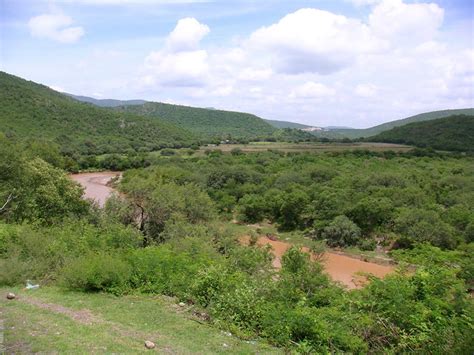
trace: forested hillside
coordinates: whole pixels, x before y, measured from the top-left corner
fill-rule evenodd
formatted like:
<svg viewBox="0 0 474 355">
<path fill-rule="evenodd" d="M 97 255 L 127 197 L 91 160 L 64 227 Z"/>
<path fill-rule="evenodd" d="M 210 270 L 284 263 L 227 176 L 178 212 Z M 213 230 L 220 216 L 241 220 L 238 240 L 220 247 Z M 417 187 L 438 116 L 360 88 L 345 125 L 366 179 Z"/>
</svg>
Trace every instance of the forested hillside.
<svg viewBox="0 0 474 355">
<path fill-rule="evenodd" d="M 116 109 L 122 112 L 127 112 L 161 119 L 190 131 L 204 138 L 217 138 L 221 139 L 234 138 L 255 139 L 261 137 L 267 137 L 272 135 L 277 130 L 262 119 L 254 115 L 246 113 L 192 107 L 153 102 L 149 102 L 142 105 L 123 106 Z"/>
<path fill-rule="evenodd" d="M 474 116 L 458 115 L 427 121 L 411 123 L 403 126 L 397 127 L 381 133 L 375 136 L 366 139 L 370 141 L 392 143 L 397 143 L 413 145 L 420 147 L 426 147 L 440 150 L 455 151 L 474 151 Z"/>
<path fill-rule="evenodd" d="M 454 115 L 474 115 L 474 108 L 468 108 L 462 109 L 445 110 L 429 112 L 416 115 L 403 119 L 392 121 L 366 129 L 337 129 L 331 130 L 332 133 L 339 134 L 345 137 L 352 138 L 368 137 L 373 136 L 377 134 L 391 129 L 395 127 L 402 126 L 410 123 L 426 121 L 437 119 Z"/>
<path fill-rule="evenodd" d="M 20 139 L 38 138 L 50 140 L 60 145 L 64 152 L 76 152 L 82 154 L 98 154 L 110 152 L 141 151 L 155 150 L 164 147 L 178 147 L 191 144 L 194 140 L 194 136 L 190 133 L 163 121 L 126 113 L 117 112 L 78 102 L 45 86 L 2 72 L 0 72 L 0 130 L 8 136 L 15 136 Z"/>
</svg>

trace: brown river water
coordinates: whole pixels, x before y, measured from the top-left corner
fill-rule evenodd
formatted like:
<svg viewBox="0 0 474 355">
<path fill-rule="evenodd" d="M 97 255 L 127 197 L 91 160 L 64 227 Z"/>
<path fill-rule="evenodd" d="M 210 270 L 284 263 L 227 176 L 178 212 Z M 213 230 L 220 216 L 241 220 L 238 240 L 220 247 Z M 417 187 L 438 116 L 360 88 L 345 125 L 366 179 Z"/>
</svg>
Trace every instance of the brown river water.
<svg viewBox="0 0 474 355">
<path fill-rule="evenodd" d="M 107 185 L 111 179 L 119 175 L 119 172 L 112 172 L 100 172 L 72 174 L 70 174 L 71 179 L 77 182 L 84 187 L 85 191 L 84 193 L 84 197 L 96 201 L 100 207 L 104 207 L 106 199 L 113 193 L 114 189 Z"/>
<path fill-rule="evenodd" d="M 363 287 L 367 282 L 367 278 L 362 274 L 369 274 L 381 278 L 394 271 L 395 267 L 392 265 L 383 265 L 372 262 L 364 261 L 356 258 L 330 251 L 325 253 L 320 261 L 325 269 L 332 279 L 341 283 L 349 289 L 353 289 Z M 113 193 L 114 189 L 107 185 L 113 177 L 120 175 L 120 172 L 95 172 L 93 173 L 83 173 L 69 175 L 72 179 L 82 185 L 85 189 L 84 197 L 90 199 L 95 200 L 102 208 L 109 196 Z M 257 244 L 261 246 L 269 244 L 272 248 L 272 252 L 275 257 L 273 261 L 273 266 L 277 269 L 281 268 L 281 259 L 283 255 L 292 245 L 289 243 L 271 240 L 266 237 L 260 237 Z M 249 237 L 242 237 L 241 242 L 248 245 Z M 305 253 L 310 251 L 306 248 L 301 248 Z"/>
<path fill-rule="evenodd" d="M 341 283 L 349 289 L 362 288 L 367 282 L 367 277 L 363 274 L 370 274 L 377 277 L 382 278 L 395 269 L 394 265 L 383 265 L 372 262 L 365 261 L 349 256 L 330 251 L 324 253 L 320 261 L 324 268 L 325 272 L 329 274 L 332 279 Z M 270 245 L 274 256 L 273 265 L 276 269 L 280 269 L 282 256 L 293 244 L 280 241 L 275 241 L 265 237 L 260 237 L 256 244 L 261 246 Z M 249 237 L 242 237 L 241 242 L 248 245 Z M 301 250 L 309 253 L 309 249 L 305 247 Z M 315 259 L 315 255 L 312 255 L 312 259 Z"/>
</svg>

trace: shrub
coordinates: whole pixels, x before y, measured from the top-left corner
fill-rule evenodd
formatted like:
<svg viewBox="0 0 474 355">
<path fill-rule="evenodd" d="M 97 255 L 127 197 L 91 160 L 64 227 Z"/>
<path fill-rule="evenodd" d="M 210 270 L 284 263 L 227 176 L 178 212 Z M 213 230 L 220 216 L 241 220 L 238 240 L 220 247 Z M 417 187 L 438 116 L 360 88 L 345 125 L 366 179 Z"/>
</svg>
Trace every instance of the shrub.
<svg viewBox="0 0 474 355">
<path fill-rule="evenodd" d="M 70 289 L 91 292 L 105 291 L 117 294 L 121 294 L 127 292 L 130 288 L 128 283 L 131 276 L 131 269 L 129 264 L 118 255 L 101 254 L 92 254 L 75 260 L 65 267 L 63 271 L 63 285 Z"/>
<path fill-rule="evenodd" d="M 358 241 L 361 234 L 360 228 L 348 218 L 343 215 L 337 217 L 324 229 L 322 233 L 322 237 L 327 240 L 328 245 L 335 247 L 341 247 L 355 245 Z"/>
</svg>

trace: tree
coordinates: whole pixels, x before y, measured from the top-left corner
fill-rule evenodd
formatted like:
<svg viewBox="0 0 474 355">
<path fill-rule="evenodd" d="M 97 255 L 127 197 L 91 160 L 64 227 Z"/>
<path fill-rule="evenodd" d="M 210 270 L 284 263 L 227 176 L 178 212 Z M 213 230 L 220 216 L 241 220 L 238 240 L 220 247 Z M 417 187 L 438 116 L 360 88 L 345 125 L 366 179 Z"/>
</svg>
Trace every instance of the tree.
<svg viewBox="0 0 474 355">
<path fill-rule="evenodd" d="M 458 244 L 458 239 L 455 235 L 454 228 L 442 220 L 438 213 L 432 210 L 405 208 L 403 208 L 394 222 L 394 231 L 401 235 L 402 238 L 405 238 L 405 243 L 411 244 L 424 242 L 428 242 L 438 247 L 452 249 Z"/>
<path fill-rule="evenodd" d="M 337 217 L 322 231 L 322 237 L 326 240 L 328 245 L 334 247 L 340 247 L 351 246 L 356 245 L 361 235 L 361 231 L 359 227 L 347 217 L 343 215 Z"/>
</svg>

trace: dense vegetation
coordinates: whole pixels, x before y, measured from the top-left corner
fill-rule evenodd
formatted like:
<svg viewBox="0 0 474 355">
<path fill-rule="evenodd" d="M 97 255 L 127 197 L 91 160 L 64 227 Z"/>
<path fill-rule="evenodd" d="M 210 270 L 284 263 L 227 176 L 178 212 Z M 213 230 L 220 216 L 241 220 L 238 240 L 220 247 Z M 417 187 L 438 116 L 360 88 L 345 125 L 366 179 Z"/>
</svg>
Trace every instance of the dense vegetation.
<svg viewBox="0 0 474 355">
<path fill-rule="evenodd" d="M 432 120 L 412 123 L 385 131 L 373 137 L 368 138 L 369 141 L 394 143 L 408 144 L 426 148 L 426 147 L 440 150 L 470 152 L 474 151 L 474 116 L 458 115 Z"/>
<path fill-rule="evenodd" d="M 55 162 L 54 150 L 35 150 L 5 137 L 0 137 L 0 267 L 0 285 L 15 285 L 29 279 L 85 292 L 161 294 L 175 296 L 200 310 L 203 319 L 244 338 L 262 337 L 275 345 L 305 353 L 315 352 L 386 353 L 416 352 L 431 353 L 469 353 L 473 347 L 473 304 L 467 290 L 473 279 L 473 183 L 474 165 L 471 158 L 385 154 L 361 152 L 319 155 L 270 153 L 223 155 L 216 151 L 200 158 L 161 157 L 154 167 L 126 172 L 120 187 L 127 196 L 111 198 L 104 210 L 99 210 L 80 199 L 80 188 L 66 178 L 65 174 L 44 160 Z M 315 240 L 324 239 L 331 245 L 370 245 L 371 240 L 396 244 L 395 257 L 413 265 L 381 280 L 373 279 L 367 288 L 348 292 L 330 280 L 318 262 L 310 262 L 309 257 L 294 247 L 284 255 L 280 272 L 271 268 L 271 256 L 266 249 L 240 246 L 229 222 L 234 212 L 242 220 L 252 222 L 268 218 L 286 230 L 303 230 Z"/>
<path fill-rule="evenodd" d="M 161 103 L 149 102 L 142 105 L 132 105 L 116 108 L 123 112 L 127 112 L 152 117 L 156 117 L 183 128 L 204 138 L 217 138 L 221 140 L 242 138 L 247 139 L 255 139 L 270 136 L 277 130 L 260 118 L 254 115 L 245 113 L 192 107 Z"/>
<path fill-rule="evenodd" d="M 22 139 L 41 138 L 50 140 L 59 145 L 64 153 L 73 154 L 96 154 L 133 151 L 149 151 L 167 147 L 179 147 L 189 145 L 193 142 L 197 141 L 191 133 L 162 121 L 100 108 L 84 103 L 78 102 L 67 96 L 54 91 L 45 86 L 24 80 L 0 71 L 0 131 L 8 136 L 12 136 Z"/>
<path fill-rule="evenodd" d="M 405 125 L 410 123 L 427 121 L 451 116 L 456 115 L 474 115 L 474 108 L 469 108 L 465 109 L 457 109 L 436 111 L 418 114 L 410 117 L 398 120 L 392 121 L 369 128 L 365 129 L 335 129 L 330 132 L 341 135 L 352 139 L 364 137 L 370 137 L 393 128 Z"/>
<path fill-rule="evenodd" d="M 362 246 L 375 245 L 372 241 L 410 245 L 423 241 L 445 248 L 455 248 L 459 243 L 471 241 L 474 216 L 471 208 L 474 204 L 474 166 L 472 159 L 414 157 L 412 152 L 397 156 L 391 152 L 379 154 L 361 151 L 350 153 L 333 153 L 329 155 L 266 153 L 247 155 L 236 154 L 228 155 L 213 152 L 205 159 L 198 158 L 162 160 L 158 164 L 147 169 L 126 172 L 121 186 L 124 192 L 131 196 L 138 192 L 134 189 L 162 181 L 172 182 L 178 185 L 192 184 L 198 186 L 210 196 L 220 213 L 231 218 L 235 212 L 242 222 L 256 223 L 267 219 L 276 224 L 283 230 L 301 230 L 315 238 L 325 238 L 329 244 L 345 246 L 358 244 Z M 362 231 L 346 241 L 340 234 L 352 229 Z M 139 195 L 150 196 L 142 190 Z M 335 231 L 339 225 L 343 231 Z"/>
</svg>

